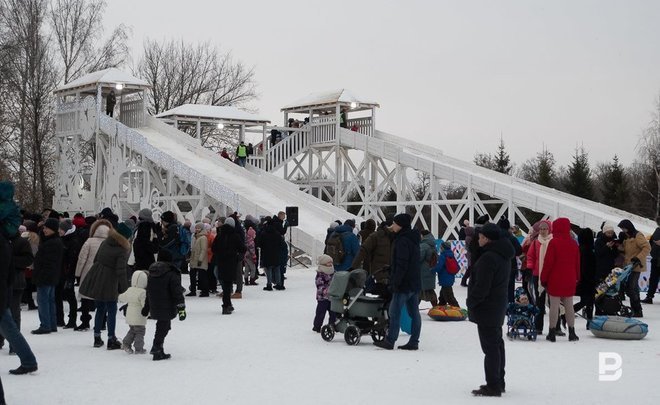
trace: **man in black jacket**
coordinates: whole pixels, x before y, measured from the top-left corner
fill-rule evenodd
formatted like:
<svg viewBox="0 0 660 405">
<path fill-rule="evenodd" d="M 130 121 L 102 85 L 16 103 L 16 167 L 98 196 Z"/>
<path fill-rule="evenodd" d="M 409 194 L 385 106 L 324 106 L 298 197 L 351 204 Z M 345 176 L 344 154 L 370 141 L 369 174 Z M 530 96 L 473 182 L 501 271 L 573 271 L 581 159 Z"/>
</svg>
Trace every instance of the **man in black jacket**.
<svg viewBox="0 0 660 405">
<path fill-rule="evenodd" d="M 222 314 L 227 315 L 232 313 L 234 309 L 231 300 L 232 289 L 238 263 L 242 258 L 246 250 L 245 245 L 241 243 L 240 238 L 235 228 L 236 224 L 233 218 L 229 217 L 225 221 L 224 225 L 220 228 L 212 246 L 213 255 L 217 265 L 223 291 L 223 305 Z"/>
<path fill-rule="evenodd" d="M 410 339 L 405 345 L 399 346 L 399 349 L 408 350 L 417 350 L 421 331 L 421 318 L 419 314 L 419 295 L 421 291 L 420 248 L 421 237 L 419 231 L 411 228 L 411 216 L 407 214 L 397 214 L 393 220 L 392 231 L 396 234 L 390 267 L 389 287 L 393 294 L 389 309 L 389 325 L 387 337 L 382 341 L 373 342 L 377 346 L 389 350 L 393 349 L 399 333 L 401 310 L 405 306 L 412 320 L 412 327 Z"/>
<path fill-rule="evenodd" d="M 650 240 L 651 250 L 651 263 L 649 285 L 646 298 L 640 301 L 643 303 L 648 304 L 653 304 L 653 299 L 657 290 L 660 277 L 660 215 L 656 219 L 657 227 L 652 235 Z"/>
<path fill-rule="evenodd" d="M 497 225 L 490 223 L 483 226 L 479 233 L 479 245 L 482 250 L 481 255 L 474 265 L 468 287 L 467 307 L 470 321 L 476 323 L 482 350 L 485 355 L 484 365 L 487 383 L 471 393 L 476 396 L 500 396 L 505 389 L 505 357 L 504 342 L 502 338 L 502 329 L 507 307 L 507 293 L 511 264 L 511 260 L 514 256 L 514 248 L 508 240 L 502 237 L 502 233 Z"/>
<path fill-rule="evenodd" d="M 37 288 L 37 297 L 38 311 L 40 322 L 40 327 L 30 333 L 34 334 L 46 334 L 57 331 L 55 300 L 55 287 L 59 280 L 64 251 L 64 246 L 59 235 L 59 220 L 52 218 L 48 218 L 45 222 L 42 232 L 43 233 L 39 247 L 34 259 L 32 279 Z"/>
</svg>

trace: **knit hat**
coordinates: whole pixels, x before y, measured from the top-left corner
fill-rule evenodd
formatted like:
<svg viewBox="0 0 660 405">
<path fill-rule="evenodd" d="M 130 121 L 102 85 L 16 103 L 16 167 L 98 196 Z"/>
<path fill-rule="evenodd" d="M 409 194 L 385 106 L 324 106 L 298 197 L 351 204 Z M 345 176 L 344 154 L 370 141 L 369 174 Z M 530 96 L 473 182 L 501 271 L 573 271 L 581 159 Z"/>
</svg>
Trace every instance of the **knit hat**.
<svg viewBox="0 0 660 405">
<path fill-rule="evenodd" d="M 28 232 L 38 233 L 39 230 L 36 222 L 30 220 L 26 220 L 24 223 L 25 226 Z"/>
<path fill-rule="evenodd" d="M 235 227 L 235 220 L 231 217 L 227 217 L 224 223 L 226 225 L 228 225 L 233 228 Z"/>
<path fill-rule="evenodd" d="M 478 225 L 485 225 L 490 219 L 488 215 L 489 214 L 485 214 L 481 216 L 480 216 L 475 220 L 475 224 Z"/>
<path fill-rule="evenodd" d="M 492 241 L 497 240 L 500 238 L 501 234 L 501 228 L 496 225 L 492 223 L 488 223 L 481 227 L 480 233 L 484 235 L 487 238 Z"/>
<path fill-rule="evenodd" d="M 13 198 L 14 196 L 14 184 L 8 181 L 0 182 L 0 230 L 6 237 L 12 237 L 17 234 L 19 225 L 21 224 L 22 220 L 19 208 Z"/>
<path fill-rule="evenodd" d="M 403 214 L 397 214 L 392 221 L 403 228 L 410 227 L 411 225 L 412 219 L 410 215 L 405 213 L 401 213 Z"/>
<path fill-rule="evenodd" d="M 195 224 L 195 229 L 196 231 L 200 231 L 204 229 L 204 224 L 201 222 L 199 222 Z"/>
<path fill-rule="evenodd" d="M 63 231 L 65 234 L 70 230 L 71 230 L 73 226 L 71 221 L 69 220 L 64 220 L 59 222 L 59 229 Z"/>
<path fill-rule="evenodd" d="M 149 222 L 153 222 L 153 214 L 151 210 L 147 208 L 144 208 L 139 211 L 138 215 L 138 219 L 140 220 Z"/>
<path fill-rule="evenodd" d="M 113 213 L 111 209 L 112 208 L 107 207 L 102 209 L 99 215 L 99 217 L 106 219 L 109 219 Z"/>
<path fill-rule="evenodd" d="M 129 239 L 130 239 L 132 235 L 132 231 L 128 225 L 124 222 L 118 224 L 117 229 L 116 229 L 118 233 L 128 240 Z"/>
<path fill-rule="evenodd" d="M 77 213 L 76 216 L 73 217 L 72 223 L 73 225 L 77 227 L 75 228 L 83 228 L 87 226 L 85 219 L 82 215 L 82 213 L 79 217 Z"/>
<path fill-rule="evenodd" d="M 163 213 L 162 213 L 160 219 L 161 217 L 161 221 L 169 223 L 174 223 L 176 222 L 175 215 L 172 211 L 167 211 Z"/>
<path fill-rule="evenodd" d="M 333 274 L 334 272 L 333 259 L 329 255 L 323 254 L 317 258 L 317 272 L 321 272 L 327 274 Z"/>
<path fill-rule="evenodd" d="M 48 218 L 45 222 L 44 224 L 44 228 L 47 228 L 51 230 L 56 233 L 59 231 L 59 222 L 57 219 L 53 218 Z"/>
<path fill-rule="evenodd" d="M 602 229 L 603 233 L 610 231 L 614 232 L 614 227 L 613 223 L 609 222 L 605 222 Z"/>
</svg>

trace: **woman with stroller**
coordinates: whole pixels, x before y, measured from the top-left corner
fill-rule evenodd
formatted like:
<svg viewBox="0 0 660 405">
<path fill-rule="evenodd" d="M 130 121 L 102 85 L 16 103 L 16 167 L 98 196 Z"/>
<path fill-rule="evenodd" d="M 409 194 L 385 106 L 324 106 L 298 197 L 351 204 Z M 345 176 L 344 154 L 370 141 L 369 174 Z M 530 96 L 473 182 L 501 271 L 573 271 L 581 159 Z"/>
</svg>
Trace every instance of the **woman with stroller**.
<svg viewBox="0 0 660 405">
<path fill-rule="evenodd" d="M 570 222 L 567 218 L 559 217 L 552 223 L 553 237 L 548 244 L 541 271 L 541 285 L 546 288 L 550 303 L 550 328 L 546 339 L 552 342 L 556 342 L 556 323 L 558 319 L 560 302 L 564 305 L 569 332 L 569 341 L 575 341 L 579 340 L 574 328 L 575 317 L 573 307 L 573 298 L 577 284 L 580 279 L 580 260 L 578 246 L 572 238 L 570 232 Z"/>
<path fill-rule="evenodd" d="M 630 299 L 631 308 L 633 312 L 632 316 L 639 318 L 643 317 L 638 285 L 640 274 L 646 271 L 646 259 L 651 250 L 650 245 L 644 234 L 636 229 L 630 220 L 624 219 L 617 225 L 627 237 L 619 247 L 619 250 L 624 253 L 624 265 L 633 264 L 633 269 L 628 279 L 626 287 L 626 293 Z"/>
</svg>

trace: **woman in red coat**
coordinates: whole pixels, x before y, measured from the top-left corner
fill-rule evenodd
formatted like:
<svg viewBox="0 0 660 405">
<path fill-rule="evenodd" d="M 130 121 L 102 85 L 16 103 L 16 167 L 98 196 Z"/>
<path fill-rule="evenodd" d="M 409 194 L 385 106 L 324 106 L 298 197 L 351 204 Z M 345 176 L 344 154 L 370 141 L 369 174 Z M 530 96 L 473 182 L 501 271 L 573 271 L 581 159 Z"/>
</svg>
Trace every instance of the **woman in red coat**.
<svg viewBox="0 0 660 405">
<path fill-rule="evenodd" d="M 577 341 L 579 337 L 575 334 L 574 325 L 575 317 L 573 307 L 573 299 L 580 276 L 580 259 L 578 243 L 570 236 L 570 221 L 566 218 L 557 218 L 552 225 L 553 238 L 548 245 L 541 273 L 541 283 L 548 292 L 550 304 L 550 329 L 546 339 L 552 342 L 556 341 L 554 325 L 556 325 L 560 302 L 564 305 L 566 318 L 569 329 L 569 341 Z"/>
</svg>

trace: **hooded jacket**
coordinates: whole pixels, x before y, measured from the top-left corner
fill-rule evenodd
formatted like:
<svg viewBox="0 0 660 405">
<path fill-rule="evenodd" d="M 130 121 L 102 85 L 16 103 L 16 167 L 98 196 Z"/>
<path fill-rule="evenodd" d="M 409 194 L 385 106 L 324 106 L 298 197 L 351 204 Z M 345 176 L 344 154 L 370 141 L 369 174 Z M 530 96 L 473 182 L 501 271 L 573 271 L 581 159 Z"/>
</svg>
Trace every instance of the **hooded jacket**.
<svg viewBox="0 0 660 405">
<path fill-rule="evenodd" d="M 607 277 L 615 266 L 615 262 L 620 253 L 617 248 L 618 243 L 615 236 L 609 237 L 604 233 L 600 232 L 594 244 L 595 255 L 595 260 L 596 272 L 595 276 L 597 280 L 602 281 Z M 608 246 L 608 242 L 617 241 L 612 246 Z"/>
<path fill-rule="evenodd" d="M 428 290 L 435 290 L 435 275 L 430 265 L 431 258 L 436 250 L 436 246 L 435 239 L 432 233 L 430 233 L 422 237 L 420 244 L 420 266 L 421 284 L 421 288 L 423 291 Z"/>
<path fill-rule="evenodd" d="M 26 286 L 25 269 L 32 265 L 34 258 L 31 246 L 28 240 L 20 236 L 16 236 L 12 241 L 13 255 L 13 262 L 14 270 L 12 284 L 12 290 L 24 290 Z"/>
<path fill-rule="evenodd" d="M 454 258 L 454 255 L 451 249 L 443 249 L 440 253 L 438 257 L 438 261 L 436 265 L 432 270 L 433 274 L 437 274 L 438 281 L 438 285 L 442 287 L 450 287 L 454 284 L 456 276 L 448 273 L 446 267 L 446 258 L 450 257 Z"/>
<path fill-rule="evenodd" d="M 130 249 L 130 245 L 127 239 L 114 230 L 110 230 L 107 239 L 102 242 L 94 259 L 94 262 L 88 273 L 86 278 L 82 281 L 79 290 L 80 294 L 95 300 L 108 302 L 117 301 L 119 293 L 126 291 L 128 287 L 127 273 L 126 270 Z"/>
<path fill-rule="evenodd" d="M 56 233 L 48 237 L 42 235 L 38 250 L 35 256 L 33 265 L 32 282 L 37 286 L 56 286 L 59 280 L 64 252 L 64 246 L 59 235 Z"/>
<path fill-rule="evenodd" d="M 207 231 L 203 229 L 197 233 L 193 236 L 194 240 L 193 245 L 191 250 L 190 261 L 190 266 L 191 268 L 207 270 L 208 268 L 208 244 Z"/>
<path fill-rule="evenodd" d="M 341 236 L 342 243 L 344 250 L 344 256 L 342 262 L 338 264 L 335 262 L 335 271 L 345 271 L 350 268 L 358 252 L 360 245 L 357 236 L 353 232 L 353 228 L 347 224 L 336 227 L 334 232 Z"/>
<path fill-rule="evenodd" d="M 376 221 L 370 218 L 366 222 L 363 230 L 359 231 L 358 235 L 361 243 L 364 243 L 371 234 L 375 232 L 376 228 Z"/>
<path fill-rule="evenodd" d="M 541 283 L 547 290 L 550 295 L 556 297 L 571 297 L 575 295 L 577 283 L 580 279 L 580 257 L 578 245 L 572 238 L 570 232 L 570 221 L 566 218 L 557 218 L 553 223 L 552 227 L 553 237 L 548 245 L 541 273 Z"/>
<path fill-rule="evenodd" d="M 137 228 L 133 242 L 133 254 L 135 261 L 134 265 L 137 270 L 147 270 L 151 264 L 155 262 L 155 254 L 157 254 L 159 249 L 160 229 L 152 222 L 146 220 L 138 222 L 136 229 Z"/>
<path fill-rule="evenodd" d="M 468 294 L 466 302 L 468 309 L 469 320 L 481 326 L 488 327 L 501 327 L 504 321 L 508 302 L 508 285 L 510 274 L 510 262 L 515 253 L 514 248 L 506 238 L 500 238 L 489 243 L 480 249 L 479 257 L 473 265 L 468 286 Z"/>
<path fill-rule="evenodd" d="M 149 277 L 147 285 L 147 299 L 148 303 L 147 307 L 152 318 L 156 320 L 170 320 L 176 317 L 177 313 L 177 306 L 181 305 L 185 305 L 185 299 L 183 295 L 184 290 L 181 284 L 181 277 L 179 272 L 172 263 L 158 261 L 151 265 L 149 269 Z"/>
<path fill-rule="evenodd" d="M 110 229 L 107 225 L 95 223 L 92 227 L 90 234 L 91 235 L 84 243 L 80 251 L 75 273 L 75 277 L 80 277 L 80 283 L 83 282 L 92 266 L 100 245 L 108 236 Z M 82 297 L 89 299 L 89 297 Z"/>
<path fill-rule="evenodd" d="M 633 271 L 641 273 L 646 271 L 647 256 L 651 253 L 651 247 L 648 241 L 642 232 L 636 230 L 633 224 L 628 220 L 623 220 L 617 225 L 621 228 L 625 228 L 628 232 L 628 238 L 624 240 L 620 248 L 619 248 L 624 254 L 624 264 L 626 265 L 630 264 L 633 258 L 637 258 L 640 262 L 642 266 L 635 267 Z"/>
<path fill-rule="evenodd" d="M 148 282 L 148 274 L 144 271 L 138 270 L 133 273 L 131 281 L 131 286 L 123 293 L 118 296 L 119 301 L 127 303 L 126 321 L 129 326 L 145 326 L 147 322 L 147 318 L 141 313 L 146 303 L 146 289 Z"/>
<path fill-rule="evenodd" d="M 596 259 L 594 251 L 594 238 L 593 231 L 589 228 L 583 228 L 578 234 L 578 240 L 580 256 L 580 281 L 576 291 L 577 295 L 584 296 L 589 296 L 593 297 L 595 293 L 595 286 L 597 282 L 596 275 Z"/>
<path fill-rule="evenodd" d="M 362 244 L 359 249 L 358 253 L 351 266 L 353 268 L 362 268 L 369 271 L 374 277 L 378 283 L 387 283 L 388 277 L 387 272 L 381 270 L 390 265 L 392 254 L 392 233 L 388 230 L 386 226 L 381 226 L 378 230 L 370 235 Z"/>
<path fill-rule="evenodd" d="M 394 245 L 390 267 L 390 277 L 389 282 L 392 293 L 419 293 L 421 289 L 420 260 L 420 244 L 421 238 L 418 230 L 407 227 L 401 229 L 397 234 L 394 241 Z"/>
</svg>

